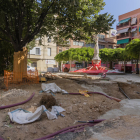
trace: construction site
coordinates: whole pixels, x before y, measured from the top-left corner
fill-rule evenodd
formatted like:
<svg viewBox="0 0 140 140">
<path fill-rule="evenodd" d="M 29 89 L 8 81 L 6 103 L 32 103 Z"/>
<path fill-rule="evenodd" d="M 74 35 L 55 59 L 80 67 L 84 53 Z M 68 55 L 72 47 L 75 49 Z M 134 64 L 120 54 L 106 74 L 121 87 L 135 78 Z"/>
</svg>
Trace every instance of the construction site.
<svg viewBox="0 0 140 140">
<path fill-rule="evenodd" d="M 92 75 L 94 76 L 87 75 L 63 73 L 47 73 L 42 75 L 39 79 L 37 83 L 29 82 L 25 82 L 21 84 L 9 83 L 8 88 L 1 77 L 0 113 L 0 140 L 41 140 L 45 139 L 60 140 L 82 140 L 118 140 L 137 139 L 140 135 L 139 131 L 140 125 L 139 113 L 140 105 L 140 81 L 138 76 L 132 75 L 108 75 L 103 79 L 99 74 L 98 76 Z M 43 104 L 48 112 L 52 113 L 53 106 L 56 107 L 61 107 L 60 112 L 58 108 L 58 113 L 57 117 L 54 117 L 53 114 L 43 113 L 44 109 L 39 109 Z M 30 119 L 24 118 L 26 115 L 24 114 L 31 114 Z M 13 113 L 17 111 L 17 115 Z M 45 77 L 45 81 L 43 80 Z"/>
<path fill-rule="evenodd" d="M 140 140 L 140 8 L 136 10 L 136 6 L 140 4 L 137 0 L 133 3 L 127 0 L 127 1 L 89 0 L 10 0 L 0 0 L 0 17 L 1 21 L 0 26 L 0 140 Z"/>
</svg>

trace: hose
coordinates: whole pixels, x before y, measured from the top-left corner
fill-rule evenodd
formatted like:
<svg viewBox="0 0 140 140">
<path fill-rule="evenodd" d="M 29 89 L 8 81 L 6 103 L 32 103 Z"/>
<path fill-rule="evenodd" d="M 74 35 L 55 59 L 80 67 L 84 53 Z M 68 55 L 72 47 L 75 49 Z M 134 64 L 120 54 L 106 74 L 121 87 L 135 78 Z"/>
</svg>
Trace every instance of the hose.
<svg viewBox="0 0 140 140">
<path fill-rule="evenodd" d="M 0 137 L 0 140 L 4 140 L 4 139 Z"/>
<path fill-rule="evenodd" d="M 105 96 L 110 99 L 114 100 L 118 102 L 122 101 L 121 100 L 117 98 L 110 96 L 104 94 L 99 92 L 87 92 L 87 94 L 99 94 Z M 83 95 L 79 93 L 62 93 L 62 94 L 66 95 L 64 94 L 77 95 Z"/>
<path fill-rule="evenodd" d="M 20 105 L 24 104 L 32 99 L 35 94 L 34 92 L 28 99 L 22 102 L 10 105 L 2 106 L 0 108 L 1 109 L 9 108 Z"/>
<path fill-rule="evenodd" d="M 72 129 L 71 130 L 72 131 L 76 130 L 77 127 L 81 127 L 79 128 L 84 127 L 86 126 L 84 125 L 92 125 L 89 123 L 84 123 L 86 124 L 81 124 L 74 126 L 73 126 L 66 128 L 63 129 L 54 133 L 44 137 L 37 139 L 35 140 L 45 140 L 43 139 L 51 138 L 61 133 L 65 132 L 65 133 L 69 131 L 71 131 L 68 129 Z M 104 121 L 104 119 L 100 120 L 98 120 L 98 123 Z M 97 121 L 96 119 L 95 122 Z M 94 125 L 96 124 L 91 124 Z"/>
</svg>

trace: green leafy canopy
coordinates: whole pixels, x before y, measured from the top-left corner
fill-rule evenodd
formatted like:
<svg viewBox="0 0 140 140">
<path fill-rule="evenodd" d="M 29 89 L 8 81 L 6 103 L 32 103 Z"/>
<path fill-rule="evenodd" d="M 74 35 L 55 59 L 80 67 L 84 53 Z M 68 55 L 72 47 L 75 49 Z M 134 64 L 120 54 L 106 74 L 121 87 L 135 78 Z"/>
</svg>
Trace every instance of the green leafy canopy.
<svg viewBox="0 0 140 140">
<path fill-rule="evenodd" d="M 10 42 L 12 45 L 15 51 L 19 51 L 29 43 L 37 36 L 53 36 L 55 42 L 60 43 L 65 43 L 66 40 L 70 38 L 74 40 L 85 40 L 89 41 L 94 40 L 93 35 L 100 33 L 104 33 L 109 30 L 113 23 L 114 23 L 113 16 L 108 15 L 107 13 L 103 14 L 98 14 L 103 8 L 106 4 L 101 0 L 4 0 L 0 2 L 0 15 L 1 21 L 0 25 L 0 38 L 4 41 Z M 3 33 L 6 36 L 2 36 Z"/>
</svg>

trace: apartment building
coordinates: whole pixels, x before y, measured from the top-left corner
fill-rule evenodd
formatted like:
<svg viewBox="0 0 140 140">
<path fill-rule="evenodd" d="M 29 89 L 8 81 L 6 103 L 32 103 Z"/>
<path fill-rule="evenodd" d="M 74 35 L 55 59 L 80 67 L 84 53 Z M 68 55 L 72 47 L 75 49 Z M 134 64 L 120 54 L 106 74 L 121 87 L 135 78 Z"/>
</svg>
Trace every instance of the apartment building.
<svg viewBox="0 0 140 140">
<path fill-rule="evenodd" d="M 116 37 L 116 33 L 117 31 L 113 29 L 109 29 L 111 30 L 107 31 L 108 34 L 103 34 L 105 33 L 98 34 L 98 39 L 99 43 L 98 41 L 99 49 L 108 48 L 112 48 L 112 49 L 116 48 L 116 42 L 117 44 Z M 94 43 L 90 43 L 85 45 L 87 46 L 85 47 L 90 47 L 94 48 L 95 44 Z"/>
<path fill-rule="evenodd" d="M 31 50 L 30 51 L 28 55 L 28 59 L 32 61 L 31 65 L 30 63 L 29 65 L 33 67 L 36 67 L 38 71 L 42 72 L 46 72 L 49 66 L 50 67 L 57 67 L 57 63 L 54 59 L 55 55 L 56 57 L 57 51 L 57 47 L 56 43 L 53 42 L 53 38 L 47 37 L 45 36 L 42 40 L 42 44 L 44 45 L 38 45 L 39 39 L 39 37 L 36 41 L 36 46 Z"/>
<path fill-rule="evenodd" d="M 84 46 L 85 46 L 85 45 L 84 41 L 76 41 L 69 39 L 68 45 L 70 46 L 68 47 L 61 47 L 61 45 L 57 46 L 57 54 L 63 51 L 67 50 L 71 48 L 80 48 Z"/>
<path fill-rule="evenodd" d="M 116 42 L 117 44 L 116 37 L 116 33 L 117 31 L 113 29 L 110 29 L 108 32 L 108 34 L 103 34 L 103 33 L 98 35 L 99 41 L 99 49 L 106 48 L 112 48 L 112 49 L 116 47 Z M 68 50 L 70 48 L 77 48 L 86 47 L 90 47 L 94 48 L 95 44 L 94 43 L 90 43 L 86 44 L 85 41 L 79 41 L 69 40 L 69 47 L 65 47 L 57 46 L 57 53 L 59 53 L 63 51 Z"/>
<path fill-rule="evenodd" d="M 123 48 L 132 40 L 136 38 L 140 38 L 140 8 L 138 9 L 137 9 L 133 11 L 123 14 L 119 16 L 119 22 L 117 26 L 116 25 L 117 33 L 117 47 L 121 47 Z"/>
</svg>

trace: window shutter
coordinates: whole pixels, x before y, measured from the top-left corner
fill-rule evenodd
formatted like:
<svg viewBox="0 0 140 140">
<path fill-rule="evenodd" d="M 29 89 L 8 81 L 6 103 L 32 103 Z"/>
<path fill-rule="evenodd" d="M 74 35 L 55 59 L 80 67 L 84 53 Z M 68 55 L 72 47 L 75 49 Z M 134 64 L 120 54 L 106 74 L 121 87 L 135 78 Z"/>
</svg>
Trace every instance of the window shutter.
<svg viewBox="0 0 140 140">
<path fill-rule="evenodd" d="M 48 56 L 51 56 L 51 48 L 48 48 L 47 52 Z"/>
</svg>

